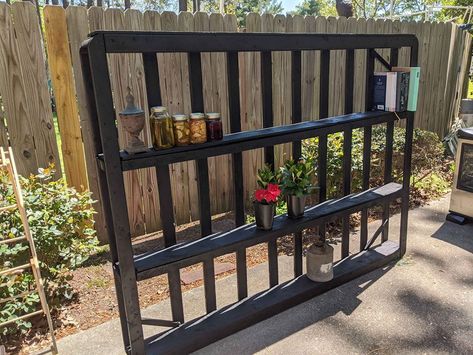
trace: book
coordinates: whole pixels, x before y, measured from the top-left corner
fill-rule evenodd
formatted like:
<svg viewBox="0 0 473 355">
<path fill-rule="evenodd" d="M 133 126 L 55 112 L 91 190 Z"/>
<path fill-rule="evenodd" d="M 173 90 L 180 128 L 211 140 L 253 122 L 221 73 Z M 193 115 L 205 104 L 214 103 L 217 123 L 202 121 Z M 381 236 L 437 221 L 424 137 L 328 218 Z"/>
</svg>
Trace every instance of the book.
<svg viewBox="0 0 473 355">
<path fill-rule="evenodd" d="M 392 70 L 398 72 L 409 72 L 409 83 L 408 96 L 407 111 L 416 111 L 417 107 L 418 95 L 419 88 L 420 72 L 420 67 L 393 67 Z"/>
<path fill-rule="evenodd" d="M 385 111 L 389 111 L 392 112 L 396 111 L 397 97 L 397 91 L 398 79 L 397 72 L 387 72 L 386 89 L 386 106 Z"/>
<path fill-rule="evenodd" d="M 372 110 L 382 111 L 386 110 L 386 90 L 387 76 L 387 72 L 375 72 L 373 79 L 373 92 L 372 101 L 373 103 Z"/>
<path fill-rule="evenodd" d="M 399 112 L 406 111 L 408 108 L 408 102 L 409 84 L 410 72 L 397 72 L 397 76 L 396 97 L 396 111 Z"/>
</svg>

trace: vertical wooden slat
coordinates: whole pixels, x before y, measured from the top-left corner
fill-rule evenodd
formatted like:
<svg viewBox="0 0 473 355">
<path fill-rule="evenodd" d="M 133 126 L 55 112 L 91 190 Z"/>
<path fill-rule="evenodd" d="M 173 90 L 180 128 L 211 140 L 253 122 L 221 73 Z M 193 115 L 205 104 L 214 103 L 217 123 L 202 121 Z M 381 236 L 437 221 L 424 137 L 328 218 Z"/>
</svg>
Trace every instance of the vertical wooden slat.
<svg viewBox="0 0 473 355">
<path fill-rule="evenodd" d="M 12 3 L 12 11 L 20 64 L 21 64 L 25 93 L 28 101 L 27 106 L 29 110 L 28 114 L 34 139 L 34 143 L 35 151 L 38 167 L 47 167 L 49 163 L 54 163 L 56 172 L 55 177 L 61 177 L 61 167 L 54 125 L 47 79 L 44 51 L 42 44 L 41 30 L 37 20 L 37 13 L 34 5 L 29 2 Z"/>
<path fill-rule="evenodd" d="M 107 243 L 107 223 L 105 222 L 103 201 L 100 197 L 100 185 L 98 179 L 98 167 L 96 161 L 97 152 L 93 143 L 90 120 L 84 83 L 80 64 L 79 49 L 83 41 L 87 39 L 89 29 L 87 13 L 87 9 L 82 6 L 69 6 L 66 10 L 66 17 L 74 78 L 74 82 L 76 90 L 82 137 L 84 144 L 85 159 L 88 177 L 89 189 L 92 193 L 92 198 L 96 201 L 93 206 L 96 212 L 94 216 L 95 226 L 99 240 L 103 243 Z"/>
<path fill-rule="evenodd" d="M 353 112 L 354 90 L 354 68 L 355 54 L 354 50 L 347 50 L 345 57 L 345 82 L 344 91 L 345 100 L 344 105 L 346 114 Z M 345 196 L 351 193 L 351 173 L 352 151 L 352 130 L 349 128 L 344 130 L 343 153 L 343 194 Z M 342 222 L 343 223 L 342 230 L 342 250 L 341 255 L 343 259 L 349 255 L 350 219 L 350 215 L 348 215 L 343 217 Z"/>
<path fill-rule="evenodd" d="M 386 145 L 385 156 L 384 179 L 384 183 L 386 184 L 392 181 L 392 175 L 393 153 L 394 129 L 394 122 L 388 122 L 386 125 Z M 383 221 L 384 227 L 382 231 L 382 242 L 388 240 L 389 226 L 389 210 L 390 206 L 389 202 L 386 202 L 383 207 Z M 398 60 L 399 52 L 397 48 L 393 48 L 390 52 L 390 66 L 397 66 Z"/>
<path fill-rule="evenodd" d="M 156 174 L 155 169 L 147 168 L 149 169 L 142 169 L 138 171 L 138 182 L 140 186 L 139 194 L 140 198 L 133 201 L 133 205 L 135 209 L 141 203 L 142 214 L 140 224 L 136 226 L 137 233 L 157 231 L 160 226 L 159 210 Z M 149 113 L 144 76 L 143 61 L 141 54 L 136 53 L 128 55 L 130 81 L 130 85 L 135 98 L 135 103 L 144 109 L 146 118 L 149 123 Z M 133 9 L 125 10 L 124 19 L 125 30 L 137 31 L 145 29 L 143 15 L 140 11 Z M 152 144 L 149 124 L 146 124 L 141 134 L 142 138 L 146 146 L 151 146 Z M 121 94 L 126 97 L 126 93 Z"/>
<path fill-rule="evenodd" d="M 272 61 L 271 52 L 261 52 L 261 75 L 262 91 L 263 113 L 263 127 L 273 127 L 273 116 L 272 93 Z M 268 255 L 269 277 L 270 288 L 278 284 L 278 271 L 277 248 L 277 241 L 276 240 L 268 242 Z M 271 165 L 274 169 L 274 147 L 264 147 L 265 157 L 265 163 Z"/>
<path fill-rule="evenodd" d="M 262 120 L 261 81 L 261 53 L 245 52 L 247 53 L 239 53 L 240 87 L 241 109 L 241 122 L 243 131 L 262 128 L 263 124 Z M 258 149 L 247 152 L 243 152 L 244 190 L 244 198 L 247 203 L 252 200 L 254 191 L 256 188 L 255 172 L 263 165 L 264 157 L 263 149 Z M 249 13 L 246 19 L 246 28 L 247 32 L 261 32 L 261 18 L 259 14 Z"/>
<path fill-rule="evenodd" d="M 372 126 L 368 126 L 364 128 L 363 149 L 363 180 L 362 185 L 364 191 L 370 187 L 371 151 Z M 374 57 L 371 49 L 366 51 L 366 74 L 365 111 L 370 111 L 372 104 L 372 85 L 374 69 Z M 360 240 L 360 251 L 365 248 L 368 238 L 368 209 L 364 208 L 361 213 Z"/>
<path fill-rule="evenodd" d="M 319 114 L 319 118 L 323 119 L 328 117 L 329 107 L 329 91 L 330 69 L 330 50 L 322 50 L 320 57 L 320 90 L 319 95 L 320 99 Z M 319 198 L 319 203 L 324 202 L 327 197 L 327 148 L 328 138 L 326 134 L 324 134 L 319 136 L 318 152 L 318 172 Z M 326 228 L 325 224 L 319 226 L 319 233 L 322 240 L 325 240 Z"/>
<path fill-rule="evenodd" d="M 292 98 L 292 122 L 295 123 L 301 122 L 302 116 L 301 87 L 301 51 L 294 51 L 291 56 L 292 66 L 291 64 Z M 302 232 L 294 233 L 294 276 L 296 277 L 302 274 Z M 296 160 L 301 157 L 301 141 L 293 142 L 292 157 Z"/>
<path fill-rule="evenodd" d="M 0 47 L 1 51 L 0 60 L 0 92 L 5 110 L 12 148 L 16 159 L 18 171 L 20 175 L 28 175 L 37 171 L 38 165 L 34 148 L 34 140 L 32 128 L 29 121 L 29 110 L 27 103 L 24 80 L 21 67 L 17 44 L 11 16 L 11 6 L 3 2 L 0 2 L 0 30 L 2 34 L 0 37 Z"/>
<path fill-rule="evenodd" d="M 62 7 L 52 6 L 46 6 L 44 10 L 45 32 L 48 53 L 49 67 L 52 73 L 51 78 L 54 89 L 59 128 L 62 137 L 61 142 L 66 179 L 69 185 L 74 187 L 79 190 L 87 189 L 88 187 L 85 159 L 80 126 L 72 68 L 72 61 L 70 53 L 65 11 Z"/>
<path fill-rule="evenodd" d="M 206 236 L 212 233 L 211 216 L 210 206 L 209 185 L 208 163 L 206 159 L 200 159 L 196 161 L 199 203 L 201 237 Z M 200 53 L 189 53 L 189 73 L 192 111 L 197 112 L 204 112 L 204 107 L 202 79 L 202 65 Z M 203 262 L 204 276 L 204 285 L 206 305 L 207 314 L 216 309 L 216 295 L 215 286 L 214 263 L 213 258 L 209 258 Z"/>
<path fill-rule="evenodd" d="M 94 96 L 97 107 L 97 114 L 104 119 L 99 123 L 101 135 L 101 145 L 103 149 L 105 168 L 106 172 L 115 178 L 106 180 L 109 193 L 109 205 L 114 206 L 112 210 L 113 224 L 117 242 L 117 251 L 120 267 L 120 284 L 123 294 L 123 299 L 132 354 L 141 354 L 145 352 L 136 277 L 133 260 L 133 250 L 129 240 L 131 236 L 129 222 L 127 218 L 127 210 L 123 176 L 120 170 L 119 144 L 115 130 L 107 129 L 115 125 L 115 119 L 108 64 L 103 41 L 96 40 L 89 45 L 89 58 L 92 77 L 98 77 L 102 79 L 93 81 Z"/>
<path fill-rule="evenodd" d="M 238 52 L 231 52 L 227 54 L 227 76 L 229 104 L 230 130 L 233 133 L 241 131 L 240 110 L 239 68 L 238 63 Z M 235 226 L 242 226 L 245 222 L 245 218 L 243 186 L 243 162 L 241 153 L 234 153 L 232 156 L 232 165 L 234 198 Z M 237 279 L 238 299 L 240 300 L 248 296 L 247 282 L 246 249 L 242 248 L 236 252 L 237 272 Z"/>
<path fill-rule="evenodd" d="M 184 323 L 184 315 L 181 285 L 179 268 L 168 272 L 168 281 L 169 289 L 171 297 L 171 309 L 173 321 L 178 321 L 176 322 Z"/>
</svg>

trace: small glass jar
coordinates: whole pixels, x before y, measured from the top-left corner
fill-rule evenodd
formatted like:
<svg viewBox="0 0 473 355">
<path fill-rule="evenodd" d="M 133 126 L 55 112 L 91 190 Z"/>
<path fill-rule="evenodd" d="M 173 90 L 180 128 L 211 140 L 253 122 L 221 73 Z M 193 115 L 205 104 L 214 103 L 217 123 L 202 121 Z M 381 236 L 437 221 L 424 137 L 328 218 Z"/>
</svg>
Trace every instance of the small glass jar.
<svg viewBox="0 0 473 355">
<path fill-rule="evenodd" d="M 223 130 L 220 113 L 208 113 L 207 116 L 206 127 L 207 137 L 207 141 L 215 141 L 223 139 Z"/>
<path fill-rule="evenodd" d="M 190 129 L 191 139 L 190 137 L 191 144 L 196 144 L 205 143 L 207 140 L 205 115 L 202 113 L 191 113 L 190 118 Z"/>
<path fill-rule="evenodd" d="M 184 114 L 174 114 L 173 117 L 173 123 L 174 139 L 176 146 L 184 146 L 190 144 L 190 137 L 191 139 L 190 130 L 190 126 L 188 116 Z"/>
<path fill-rule="evenodd" d="M 174 141 L 173 124 L 172 119 L 168 112 L 166 107 L 162 106 L 156 106 L 151 108 L 150 124 L 153 146 L 156 149 L 165 149 L 170 148 L 174 146 Z"/>
</svg>

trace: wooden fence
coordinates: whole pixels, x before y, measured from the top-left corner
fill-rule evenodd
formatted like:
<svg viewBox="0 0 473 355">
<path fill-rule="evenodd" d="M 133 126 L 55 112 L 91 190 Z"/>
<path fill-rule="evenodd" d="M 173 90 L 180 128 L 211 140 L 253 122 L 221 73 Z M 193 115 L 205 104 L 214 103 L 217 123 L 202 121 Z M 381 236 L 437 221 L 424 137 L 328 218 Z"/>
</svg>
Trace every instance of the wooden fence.
<svg viewBox="0 0 473 355">
<path fill-rule="evenodd" d="M 16 2 L 11 5 L 0 3 L 0 90 L 5 120 L 0 120 L 0 145 L 5 145 L 9 137 L 22 175 L 35 172 L 53 161 L 60 175 L 58 145 L 55 134 L 46 64 L 49 70 L 56 106 L 65 176 L 69 184 L 79 189 L 88 188 L 97 196 L 98 188 L 95 160 L 91 149 L 84 87 L 81 76 L 78 48 L 89 32 L 97 30 L 210 31 L 238 31 L 237 22 L 234 15 L 179 13 L 128 10 L 76 7 L 45 6 L 44 11 L 44 35 L 47 49 L 42 46 L 41 33 L 33 4 L 27 2 Z M 419 62 L 422 69 L 416 126 L 444 135 L 458 110 L 470 61 L 471 36 L 452 23 L 406 22 L 380 20 L 248 14 L 245 31 L 254 32 L 403 33 L 416 33 L 420 43 Z M 160 230 L 156 175 L 152 168 L 125 174 L 128 207 L 133 236 Z M 256 53 L 242 53 L 239 58 L 242 130 L 262 128 L 262 112 L 260 70 L 260 55 Z M 160 54 L 158 57 L 164 105 L 172 112 L 190 113 L 190 101 L 186 54 Z M 120 112 L 124 107 L 125 89 L 130 86 L 140 106 L 147 107 L 142 58 L 134 54 L 114 54 L 109 56 L 110 72 L 116 110 Z M 229 130 L 225 54 L 207 53 L 202 58 L 205 110 L 222 112 L 225 132 Z M 197 219 L 197 189 L 194 163 L 180 163 L 172 166 L 172 189 L 177 223 L 184 223 Z M 290 57 L 288 53 L 273 53 L 273 71 L 274 123 L 279 124 L 291 123 L 291 104 Z M 212 213 L 227 211 L 232 208 L 231 160 L 229 156 L 209 159 Z M 319 94 L 319 52 L 303 52 L 303 79 L 302 86 L 303 120 L 317 119 Z M 330 75 L 331 81 L 329 115 L 344 113 L 344 51 L 334 51 L 331 55 Z M 263 162 L 262 151 L 244 152 L 244 194 L 248 200 L 255 186 L 255 171 Z M 357 50 L 355 54 L 355 111 L 364 110 L 364 85 L 365 51 Z M 106 226 L 101 217 L 102 206 L 97 202 L 96 226 L 101 237 Z M 290 145 L 275 147 L 278 163 L 290 152 Z M 400 50 L 399 65 L 407 65 L 408 50 Z M 143 133 L 143 140 L 150 145 L 150 133 L 147 127 Z M 119 126 L 119 138 L 122 145 L 127 136 Z M 385 58 L 389 60 L 389 52 L 381 50 Z"/>
</svg>

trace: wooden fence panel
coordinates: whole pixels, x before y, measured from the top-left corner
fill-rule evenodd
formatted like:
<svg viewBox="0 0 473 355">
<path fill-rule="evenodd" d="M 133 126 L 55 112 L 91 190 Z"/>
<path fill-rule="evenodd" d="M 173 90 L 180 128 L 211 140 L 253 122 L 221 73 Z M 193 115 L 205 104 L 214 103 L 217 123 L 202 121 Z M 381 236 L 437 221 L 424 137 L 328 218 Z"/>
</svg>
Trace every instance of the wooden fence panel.
<svg viewBox="0 0 473 355">
<path fill-rule="evenodd" d="M 25 82 L 22 73 L 16 38 L 11 15 L 11 6 L 5 3 L 0 2 L 0 47 L 2 55 L 0 57 L 0 89 L 6 113 L 6 119 L 11 143 L 15 157 L 16 157 L 18 170 L 21 175 L 26 175 L 36 172 L 38 165 L 34 148 L 34 137 L 30 121 L 30 112 L 28 105 Z"/>
<path fill-rule="evenodd" d="M 53 74 L 51 77 L 54 89 L 57 113 L 61 137 L 63 158 L 66 178 L 69 184 L 79 190 L 88 189 L 87 177 L 84 152 L 80 127 L 74 82 L 72 70 L 72 61 L 70 53 L 65 11 L 61 6 L 46 6 L 44 10 L 45 27 L 45 31 L 49 63 L 50 69 Z"/>
<path fill-rule="evenodd" d="M 82 42 L 86 39 L 89 32 L 87 9 L 82 6 L 69 6 L 66 10 L 66 17 L 73 72 L 74 76 L 74 81 L 77 97 L 77 101 L 80 119 L 80 123 L 84 145 L 85 159 L 88 177 L 89 189 L 92 194 L 92 198 L 96 201 L 93 205 L 97 213 L 94 218 L 97 235 L 100 241 L 104 243 L 108 242 L 107 237 L 107 227 L 104 219 L 103 202 L 100 198 L 100 187 L 98 181 L 98 167 L 96 163 L 96 152 L 93 144 L 89 113 L 87 106 L 85 87 L 83 82 L 79 51 Z"/>
<path fill-rule="evenodd" d="M 25 88 L 25 92 L 28 102 L 30 124 L 34 137 L 36 158 L 39 167 L 46 167 L 51 163 L 55 164 L 56 178 L 61 177 L 61 167 L 53 119 L 50 95 L 48 90 L 44 50 L 42 46 L 42 39 L 36 10 L 34 5 L 30 2 L 17 2 L 12 4 L 12 11 L 17 42 Z"/>
<path fill-rule="evenodd" d="M 238 31 L 234 15 L 163 12 L 128 10 L 76 7 L 71 5 L 65 12 L 61 7 L 45 6 L 45 16 L 50 70 L 58 107 L 58 117 L 61 130 L 66 177 L 72 186 L 86 186 L 86 161 L 90 187 L 96 197 L 98 193 L 95 153 L 87 148 L 84 155 L 80 132 L 81 127 L 86 147 L 90 146 L 87 105 L 81 75 L 78 48 L 89 32 L 101 29 L 121 30 L 190 31 Z M 248 14 L 246 32 L 414 33 L 419 38 L 419 64 L 422 68 L 416 126 L 444 135 L 458 110 L 469 62 L 471 35 L 451 24 L 347 18 Z M 3 103 L 8 131 L 22 173 L 27 174 L 58 158 L 40 30 L 33 4 L 19 1 L 11 6 L 0 2 L 0 96 Z M 132 236 L 155 231 L 161 227 L 157 194 L 157 184 L 154 168 L 125 174 L 125 184 Z M 187 53 L 157 54 L 163 103 L 171 113 L 190 113 L 191 109 Z M 262 128 L 261 57 L 260 53 L 239 53 L 242 131 Z M 137 103 L 148 114 L 142 57 L 134 54 L 109 54 L 110 73 L 116 113 L 124 109 L 127 86 L 131 87 Z M 202 58 L 203 86 L 205 110 L 221 112 L 225 133 L 230 132 L 225 53 L 203 53 Z M 195 163 L 187 162 L 171 165 L 171 179 L 176 223 L 180 224 L 199 219 Z M 291 53 L 274 52 L 272 58 L 274 125 L 291 123 Z M 302 51 L 302 120 L 318 119 L 319 99 L 320 51 Z M 209 159 L 210 190 L 212 197 L 212 214 L 232 209 L 231 156 Z M 345 51 L 331 51 L 329 113 L 335 115 L 344 113 L 344 85 Z M 249 202 L 256 187 L 255 174 L 263 162 L 263 149 L 243 153 L 244 183 L 244 198 Z M 364 111 L 366 50 L 355 50 L 354 111 Z M 291 153 L 291 146 L 286 144 L 275 147 L 276 165 L 280 165 Z M 399 66 L 409 65 L 409 49 L 399 51 Z M 7 144 L 6 126 L 0 120 L 0 144 Z M 121 148 L 125 145 L 126 134 L 119 123 L 118 131 Z M 101 207 L 98 203 L 97 230 L 106 229 L 100 216 Z M 149 128 L 147 124 L 141 138 L 151 146 Z M 389 62 L 390 51 L 382 49 L 378 51 Z M 375 70 L 386 70 L 377 62 Z"/>
</svg>

